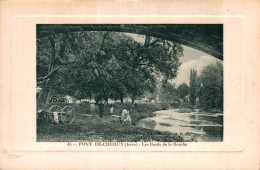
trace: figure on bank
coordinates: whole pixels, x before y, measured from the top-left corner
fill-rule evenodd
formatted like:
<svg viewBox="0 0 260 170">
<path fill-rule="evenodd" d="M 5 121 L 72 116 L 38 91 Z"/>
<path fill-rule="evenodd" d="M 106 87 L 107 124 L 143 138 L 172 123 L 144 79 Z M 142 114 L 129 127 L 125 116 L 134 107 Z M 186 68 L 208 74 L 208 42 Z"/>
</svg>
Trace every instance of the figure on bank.
<svg viewBox="0 0 260 170">
<path fill-rule="evenodd" d="M 127 112 L 129 112 L 125 109 L 123 109 L 121 116 L 121 120 L 119 121 L 124 122 L 124 120 L 125 120 L 127 116 Z"/>
<path fill-rule="evenodd" d="M 132 124 L 132 119 L 131 119 L 129 111 L 128 111 L 125 121 L 127 123 Z"/>
<path fill-rule="evenodd" d="M 91 112 L 93 113 L 95 110 L 95 105 L 96 104 L 92 103 L 90 105 Z"/>
<path fill-rule="evenodd" d="M 114 109 L 113 105 L 111 105 L 110 110 L 110 115 L 113 115 L 114 111 Z"/>
<path fill-rule="evenodd" d="M 99 107 L 100 117 L 103 117 L 104 110 L 104 106 L 105 102 L 106 101 L 102 100 L 98 102 Z"/>
<path fill-rule="evenodd" d="M 122 112 L 121 116 L 121 120 L 120 121 L 124 123 L 127 123 L 131 124 L 131 119 L 130 114 L 128 110 L 124 109 Z"/>
</svg>

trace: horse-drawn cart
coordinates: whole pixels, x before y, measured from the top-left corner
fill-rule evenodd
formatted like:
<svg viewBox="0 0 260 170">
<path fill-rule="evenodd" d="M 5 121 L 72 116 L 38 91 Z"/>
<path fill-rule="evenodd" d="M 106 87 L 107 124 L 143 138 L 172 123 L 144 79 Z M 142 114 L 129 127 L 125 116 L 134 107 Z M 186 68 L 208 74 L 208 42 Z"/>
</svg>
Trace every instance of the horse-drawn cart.
<svg viewBox="0 0 260 170">
<path fill-rule="evenodd" d="M 59 123 L 59 120 L 61 120 L 61 122 L 65 124 L 69 124 L 73 122 L 75 118 L 75 109 L 71 106 L 65 106 L 63 109 L 61 106 L 57 105 L 54 105 L 50 107 L 48 111 L 38 110 L 37 113 L 38 114 L 42 115 L 38 117 L 42 117 L 47 121 L 49 121 Z"/>
</svg>

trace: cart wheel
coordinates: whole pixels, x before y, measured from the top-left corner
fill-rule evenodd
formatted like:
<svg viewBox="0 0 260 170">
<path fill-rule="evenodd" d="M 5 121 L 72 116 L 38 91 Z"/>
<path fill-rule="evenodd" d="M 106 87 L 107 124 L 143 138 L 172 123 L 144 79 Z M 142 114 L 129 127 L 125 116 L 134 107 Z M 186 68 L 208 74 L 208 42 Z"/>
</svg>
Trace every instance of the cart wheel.
<svg viewBox="0 0 260 170">
<path fill-rule="evenodd" d="M 58 103 L 59 100 L 58 97 L 55 96 L 51 98 L 51 103 Z"/>
<path fill-rule="evenodd" d="M 54 106 L 50 107 L 48 117 L 51 122 L 54 122 L 54 117 L 53 112 L 56 112 L 61 113 L 62 112 L 62 108 L 58 105 L 52 105 Z"/>
<path fill-rule="evenodd" d="M 73 122 L 75 118 L 75 109 L 73 107 L 69 106 L 65 106 L 62 111 L 61 118 L 62 122 L 65 124 L 69 124 Z"/>
</svg>

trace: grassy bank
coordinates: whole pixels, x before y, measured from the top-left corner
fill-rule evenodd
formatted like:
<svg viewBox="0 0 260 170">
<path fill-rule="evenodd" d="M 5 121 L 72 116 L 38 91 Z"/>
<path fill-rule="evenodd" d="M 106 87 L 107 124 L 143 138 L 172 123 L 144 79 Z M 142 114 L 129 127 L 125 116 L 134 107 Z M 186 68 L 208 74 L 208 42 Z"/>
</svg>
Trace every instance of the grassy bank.
<svg viewBox="0 0 260 170">
<path fill-rule="evenodd" d="M 143 118 L 151 116 L 155 116 L 153 112 L 157 110 L 161 110 L 162 106 L 159 104 L 140 104 L 136 105 L 128 104 L 114 104 L 114 114 L 121 115 L 122 110 L 126 109 L 130 110 L 130 114 L 132 119 L 133 125 L 126 124 L 118 122 L 118 118 L 113 117 L 109 115 L 109 105 L 105 105 L 104 115 L 101 119 L 99 116 L 98 108 L 97 106 L 94 112 L 90 112 L 90 106 L 86 103 L 81 104 L 59 104 L 60 106 L 67 105 L 71 105 L 75 108 L 76 112 L 76 117 L 74 121 L 70 125 L 48 123 L 37 121 L 37 142 L 56 142 L 79 141 L 83 140 L 86 141 L 112 141 L 127 142 L 150 141 L 184 141 L 181 137 L 176 135 L 169 132 L 161 132 L 159 131 L 141 128 L 134 126 L 137 121 Z M 91 117 L 83 117 L 82 114 L 91 114 Z M 49 106 L 38 108 L 48 110 Z"/>
</svg>

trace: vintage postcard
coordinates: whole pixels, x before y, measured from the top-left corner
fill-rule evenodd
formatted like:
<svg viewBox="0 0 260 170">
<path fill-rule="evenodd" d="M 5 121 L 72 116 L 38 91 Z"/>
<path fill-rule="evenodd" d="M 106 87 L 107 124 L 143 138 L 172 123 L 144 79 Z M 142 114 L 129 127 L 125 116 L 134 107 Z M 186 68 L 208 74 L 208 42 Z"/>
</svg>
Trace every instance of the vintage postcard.
<svg viewBox="0 0 260 170">
<path fill-rule="evenodd" d="M 157 142 L 223 142 L 223 24 L 36 24 L 36 43 L 37 111 L 37 142 L 75 142 L 79 141 L 98 142 L 150 142 L 148 146 L 161 145 Z M 136 143 L 127 145 L 145 145 Z M 81 143 L 73 143 L 74 144 L 81 145 Z"/>
<path fill-rule="evenodd" d="M 83 169 L 230 169 L 257 169 L 259 162 L 257 155 L 259 148 L 259 108 L 256 102 L 259 98 L 251 96 L 259 93 L 259 79 L 255 77 L 259 59 L 259 51 L 255 37 L 259 36 L 259 22 L 251 27 L 260 5 L 257 1 L 240 2 L 234 8 L 230 3 L 214 0 L 212 4 L 200 1 L 198 3 L 208 9 L 206 13 L 200 10 L 191 12 L 193 2 L 176 2 L 179 6 L 170 10 L 165 3 L 176 4 L 168 1 L 163 2 L 152 1 L 153 6 L 140 1 L 86 2 L 58 2 L 54 4 L 45 2 L 33 3 L 27 6 L 22 3 L 3 1 L 0 6 L 1 10 L 1 86 L 1 154 L 5 158 L 0 160 L 0 168 L 7 169 L 47 168 L 56 169 L 60 168 Z M 233 11 L 235 9 L 241 9 L 244 4 L 247 10 L 253 8 L 255 15 Z M 245 155 L 243 162 L 238 162 L 240 153 Z M 44 164 L 44 159 L 55 161 L 50 164 Z M 139 160 L 137 164 L 126 163 L 126 162 Z M 186 13 L 175 11 L 182 8 Z M 121 9 L 116 10 L 115 4 L 119 5 Z M 100 164 L 98 159 L 104 160 L 104 164 Z M 84 160 L 90 164 L 83 166 Z M 140 13 L 135 12 L 142 9 L 146 9 Z M 228 160 L 232 161 L 237 163 L 227 163 Z M 184 163 L 177 165 L 175 161 Z M 10 7 L 11 3 L 18 5 Z M 155 14 L 152 9 L 158 9 Z M 48 6 L 50 10 L 43 10 Z M 186 9 L 185 4 L 191 7 Z M 249 41 L 252 32 L 254 35 Z M 157 161 L 163 162 L 160 166 Z M 210 6 L 214 4 L 216 9 Z M 164 11 L 159 9 L 169 9 Z"/>
</svg>

